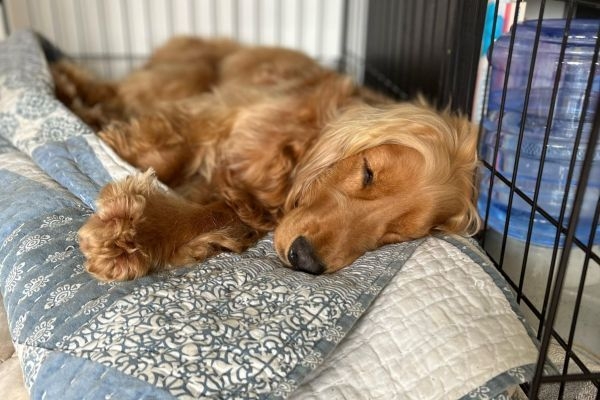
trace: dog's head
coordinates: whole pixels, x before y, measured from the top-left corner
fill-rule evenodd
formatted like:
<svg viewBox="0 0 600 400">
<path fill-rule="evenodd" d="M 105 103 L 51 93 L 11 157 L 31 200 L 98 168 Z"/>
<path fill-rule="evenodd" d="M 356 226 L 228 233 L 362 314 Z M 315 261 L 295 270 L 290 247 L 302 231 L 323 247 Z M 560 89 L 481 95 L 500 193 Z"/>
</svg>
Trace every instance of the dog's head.
<svg viewBox="0 0 600 400">
<path fill-rule="evenodd" d="M 386 244 L 405 241 L 421 237 L 435 230 L 464 234 L 473 234 L 479 229 L 479 219 L 474 203 L 476 192 L 474 181 L 477 163 L 476 148 L 477 132 L 466 119 L 443 112 L 437 112 L 421 102 L 374 107 L 363 105 L 352 107 L 331 123 L 318 141 L 302 160 L 286 203 L 286 212 L 275 232 L 275 247 L 282 261 L 293 268 L 316 274 L 333 272 L 348 265 L 364 253 Z"/>
</svg>

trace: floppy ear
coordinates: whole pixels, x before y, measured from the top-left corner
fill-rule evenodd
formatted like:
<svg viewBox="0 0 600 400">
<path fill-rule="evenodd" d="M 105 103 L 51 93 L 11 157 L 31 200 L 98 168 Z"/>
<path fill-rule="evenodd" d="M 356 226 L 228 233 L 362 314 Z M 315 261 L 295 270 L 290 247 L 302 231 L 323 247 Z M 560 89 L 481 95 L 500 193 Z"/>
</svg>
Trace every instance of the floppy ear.
<svg viewBox="0 0 600 400">
<path fill-rule="evenodd" d="M 230 206 L 243 222 L 253 228 L 259 231 L 268 231 L 274 228 L 276 219 L 261 203 L 252 193 L 238 186 L 232 185 L 221 185 L 220 192 L 229 207 Z"/>
<path fill-rule="evenodd" d="M 273 140 L 260 146 L 255 145 L 245 149 L 245 151 L 236 153 L 236 162 L 219 168 L 214 177 L 221 194 L 244 222 L 256 229 L 267 230 L 274 228 L 277 220 L 281 217 L 282 212 L 281 205 L 284 201 L 291 183 L 289 177 L 306 144 L 294 138 L 289 137 L 285 140 L 277 141 Z M 266 152 L 269 156 L 265 156 L 265 149 L 270 149 Z"/>
<path fill-rule="evenodd" d="M 479 231 L 481 222 L 476 205 L 478 193 L 477 186 L 477 174 L 479 164 L 477 154 L 478 128 L 464 117 L 460 116 L 454 116 L 444 113 L 448 122 L 456 133 L 456 139 L 454 148 L 450 155 L 451 159 L 452 179 L 455 193 L 449 195 L 449 203 L 455 203 L 453 208 L 459 211 L 448 218 L 438 229 L 460 234 L 473 235 Z"/>
<path fill-rule="evenodd" d="M 245 182 L 245 177 L 240 176 L 241 172 L 221 165 L 214 173 L 212 179 L 220 194 L 225 200 L 227 204 L 231 207 L 243 222 L 255 229 L 265 231 L 272 229 L 275 225 L 276 218 L 271 211 L 266 208 L 248 182 Z"/>
</svg>

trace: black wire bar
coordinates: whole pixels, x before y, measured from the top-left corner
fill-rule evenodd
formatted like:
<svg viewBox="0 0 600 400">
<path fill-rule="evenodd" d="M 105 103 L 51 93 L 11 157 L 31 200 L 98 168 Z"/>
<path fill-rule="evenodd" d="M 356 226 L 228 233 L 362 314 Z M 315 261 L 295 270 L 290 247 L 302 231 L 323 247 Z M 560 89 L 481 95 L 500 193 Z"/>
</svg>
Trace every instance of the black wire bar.
<svg viewBox="0 0 600 400">
<path fill-rule="evenodd" d="M 539 390 L 539 386 L 542 380 L 542 370 L 539 366 L 544 364 L 546 360 L 553 326 L 555 321 L 571 250 L 575 237 L 575 232 L 581 209 L 594 158 L 595 149 L 598 142 L 600 127 L 600 102 L 596 109 L 587 147 L 576 191 L 572 213 L 570 217 L 563 252 L 561 256 L 551 297 L 546 320 L 544 323 L 544 331 L 542 337 L 540 351 L 538 360 L 538 367 L 535 372 L 531 389 L 530 397 L 536 398 Z M 600 378 L 600 373 L 598 375 L 595 379 Z"/>
</svg>

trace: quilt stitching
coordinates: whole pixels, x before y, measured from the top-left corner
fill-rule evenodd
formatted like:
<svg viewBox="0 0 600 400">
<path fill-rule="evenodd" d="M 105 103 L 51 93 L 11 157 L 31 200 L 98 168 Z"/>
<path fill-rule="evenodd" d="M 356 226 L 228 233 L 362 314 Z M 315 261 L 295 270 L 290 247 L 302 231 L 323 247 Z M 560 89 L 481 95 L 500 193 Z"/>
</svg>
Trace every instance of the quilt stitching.
<svg viewBox="0 0 600 400">
<path fill-rule="evenodd" d="M 60 375 L 85 382 L 74 368 L 84 365 L 108 375 L 111 370 L 166 389 L 171 395 L 185 397 L 209 397 L 284 398 L 290 395 L 328 356 L 421 243 L 417 241 L 389 246 L 363 256 L 352 266 L 330 276 L 313 277 L 282 268 L 272 248 L 272 236 L 268 237 L 242 255 L 223 254 L 198 265 L 162 273 L 132 282 L 103 284 L 91 279 L 83 270 L 83 258 L 76 245 L 75 233 L 91 210 L 80 199 L 89 203 L 98 189 L 98 181 L 84 174 L 96 165 L 105 168 L 109 176 L 121 175 L 124 165 L 100 144 L 86 146 L 90 158 L 68 147 L 74 135 L 87 143 L 82 126 L 61 105 L 48 103 L 51 89 L 50 77 L 35 36 L 29 32 L 19 32 L 0 45 L 0 105 L 5 107 L 0 114 L 0 134 L 12 144 L 0 140 L 6 151 L 0 172 L 11 178 L 0 198 L 7 206 L 23 187 L 36 199 L 23 204 L 20 218 L 27 214 L 27 221 L 10 222 L 14 215 L 4 215 L 8 228 L 3 230 L 2 257 L 0 272 L 13 337 L 20 347 L 28 386 L 34 388 L 38 372 L 58 353 L 65 369 L 58 368 L 55 385 L 61 385 Z M 49 171 L 51 146 L 62 146 L 69 171 Z M 114 389 L 99 386 L 94 393 L 109 395 Z M 48 185 L 36 181 L 53 178 L 58 182 Z M 21 125 L 21 118 L 34 118 L 31 123 Z M 9 161 L 13 155 L 21 160 L 18 164 Z M 12 147 L 32 154 L 32 159 Z M 32 94 L 37 92 L 42 96 L 37 100 Z"/>
</svg>

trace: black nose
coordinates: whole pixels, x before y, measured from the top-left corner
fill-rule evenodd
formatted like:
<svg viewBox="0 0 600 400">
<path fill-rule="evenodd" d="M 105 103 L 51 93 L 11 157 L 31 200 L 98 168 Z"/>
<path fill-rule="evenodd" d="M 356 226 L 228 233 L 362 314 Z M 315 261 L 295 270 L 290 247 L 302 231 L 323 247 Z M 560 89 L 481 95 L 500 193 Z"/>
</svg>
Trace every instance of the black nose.
<svg viewBox="0 0 600 400">
<path fill-rule="evenodd" d="M 323 273 L 324 267 L 316 255 L 312 246 L 308 240 L 302 236 L 298 236 L 292 243 L 288 252 L 288 259 L 294 269 L 316 275 Z"/>
</svg>

